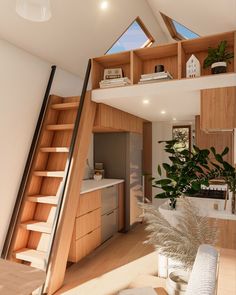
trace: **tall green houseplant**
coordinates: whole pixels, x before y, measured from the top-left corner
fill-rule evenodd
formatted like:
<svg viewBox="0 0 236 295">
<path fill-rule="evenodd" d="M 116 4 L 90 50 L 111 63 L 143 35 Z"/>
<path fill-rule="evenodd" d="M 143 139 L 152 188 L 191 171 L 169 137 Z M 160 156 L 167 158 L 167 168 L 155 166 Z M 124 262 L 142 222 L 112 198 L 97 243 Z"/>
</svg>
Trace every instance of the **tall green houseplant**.
<svg viewBox="0 0 236 295">
<path fill-rule="evenodd" d="M 165 147 L 164 150 L 170 155 L 169 157 L 170 163 L 163 163 L 162 165 L 158 165 L 158 172 L 159 176 L 157 178 L 153 178 L 153 186 L 161 190 L 155 197 L 160 198 L 168 198 L 170 201 L 170 205 L 173 210 L 175 207 L 177 198 L 183 195 L 192 195 L 196 193 L 200 190 L 202 185 L 208 186 L 211 179 L 220 178 L 218 177 L 224 178 L 232 192 L 235 192 L 236 188 L 236 177 L 235 168 L 222 159 L 228 153 L 229 149 L 226 147 L 221 154 L 217 154 L 214 148 L 212 146 L 211 150 L 205 149 L 199 149 L 198 147 L 194 146 L 192 151 L 187 150 L 182 148 L 181 144 L 175 140 L 170 140 L 159 143 L 165 143 Z M 215 161 L 211 161 L 209 156 L 212 151 Z M 164 173 L 164 178 L 161 177 Z"/>
</svg>

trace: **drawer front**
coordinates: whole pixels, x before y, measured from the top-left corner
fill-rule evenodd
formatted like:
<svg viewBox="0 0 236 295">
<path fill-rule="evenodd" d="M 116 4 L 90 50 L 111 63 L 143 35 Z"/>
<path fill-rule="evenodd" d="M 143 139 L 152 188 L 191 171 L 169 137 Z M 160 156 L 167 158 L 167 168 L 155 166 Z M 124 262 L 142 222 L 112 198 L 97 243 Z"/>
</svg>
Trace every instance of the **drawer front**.
<svg viewBox="0 0 236 295">
<path fill-rule="evenodd" d="M 118 206 L 118 187 L 119 186 L 116 185 L 112 186 L 102 189 L 101 194 L 102 213 L 102 215 L 111 211 L 112 210 L 117 208 Z"/>
<path fill-rule="evenodd" d="M 77 208 L 77 213 L 76 217 L 81 216 L 96 209 L 101 207 L 101 193 L 100 189 L 95 191 L 83 194 L 80 195 L 78 209 Z"/>
<path fill-rule="evenodd" d="M 96 248 L 101 244 L 101 228 L 98 228 L 86 235 L 82 238 L 72 242 L 71 246 L 68 260 L 72 262 L 77 262 L 89 254 Z"/>
<path fill-rule="evenodd" d="M 77 218 L 76 217 L 75 232 L 75 238 L 76 240 L 81 238 L 90 232 L 101 226 L 101 210 L 100 208 L 95 210 Z"/>
<path fill-rule="evenodd" d="M 106 241 L 108 239 L 114 235 L 118 230 L 118 222 L 117 209 L 116 209 L 112 211 L 111 212 L 106 214 L 102 216 L 102 223 L 101 227 L 102 229 L 101 233 L 102 237 L 102 242 Z"/>
</svg>

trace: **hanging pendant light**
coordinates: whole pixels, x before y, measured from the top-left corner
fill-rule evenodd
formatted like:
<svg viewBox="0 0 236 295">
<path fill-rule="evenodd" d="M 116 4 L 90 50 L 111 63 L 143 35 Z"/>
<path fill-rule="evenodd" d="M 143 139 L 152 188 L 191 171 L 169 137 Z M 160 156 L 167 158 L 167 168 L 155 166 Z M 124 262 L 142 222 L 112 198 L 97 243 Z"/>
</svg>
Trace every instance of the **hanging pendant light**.
<svg viewBox="0 0 236 295">
<path fill-rule="evenodd" d="M 36 22 L 41 22 L 48 21 L 51 17 L 50 0 L 16 0 L 16 13 L 25 19 Z"/>
</svg>

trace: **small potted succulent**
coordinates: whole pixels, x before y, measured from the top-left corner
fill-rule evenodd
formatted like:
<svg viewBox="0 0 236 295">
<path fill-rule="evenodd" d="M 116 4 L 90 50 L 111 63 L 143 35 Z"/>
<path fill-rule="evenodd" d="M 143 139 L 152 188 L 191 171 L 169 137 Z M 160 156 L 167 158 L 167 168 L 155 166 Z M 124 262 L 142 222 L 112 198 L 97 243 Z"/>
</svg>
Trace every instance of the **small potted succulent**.
<svg viewBox="0 0 236 295">
<path fill-rule="evenodd" d="M 228 52 L 227 49 L 227 41 L 225 40 L 226 41 L 221 41 L 217 48 L 208 47 L 208 55 L 204 61 L 203 67 L 206 68 L 211 67 L 211 70 L 212 74 L 216 74 L 225 73 L 227 69 L 227 64 L 232 62 L 230 60 L 234 57 L 234 53 L 232 52 Z"/>
</svg>

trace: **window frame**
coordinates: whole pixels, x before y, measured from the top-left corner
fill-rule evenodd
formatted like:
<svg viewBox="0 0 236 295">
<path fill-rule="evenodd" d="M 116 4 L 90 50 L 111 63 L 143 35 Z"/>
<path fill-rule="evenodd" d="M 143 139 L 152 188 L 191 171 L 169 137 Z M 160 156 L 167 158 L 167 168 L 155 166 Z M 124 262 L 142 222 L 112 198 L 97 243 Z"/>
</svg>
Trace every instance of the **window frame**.
<svg viewBox="0 0 236 295">
<path fill-rule="evenodd" d="M 175 26 L 173 22 L 174 20 L 161 12 L 160 13 L 168 30 L 172 38 L 177 41 L 188 40 L 188 39 L 183 36 L 177 31 Z M 200 37 L 198 34 L 189 29 L 185 26 L 182 24 L 178 22 L 179 24 L 187 29 Z"/>
<path fill-rule="evenodd" d="M 138 15 L 133 21 L 123 32 L 113 43 L 110 47 L 105 53 L 104 55 L 108 55 L 107 54 L 111 49 L 117 42 L 127 31 L 133 24 L 135 22 L 139 23 L 138 24 L 141 28 L 144 33 L 147 37 L 148 39 L 146 43 L 144 43 L 142 47 L 136 49 L 138 49 L 143 48 L 150 47 L 155 41 L 154 37 L 151 34 L 148 30 L 146 26 L 144 24 L 140 17 Z M 123 51 L 119 52 L 116 53 L 118 53 L 125 52 Z M 133 49 L 133 50 L 137 50 L 135 49 Z M 112 52 L 111 54 L 113 54 Z"/>
</svg>

